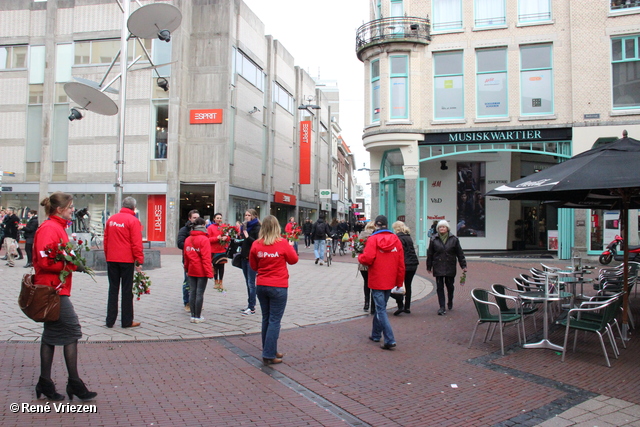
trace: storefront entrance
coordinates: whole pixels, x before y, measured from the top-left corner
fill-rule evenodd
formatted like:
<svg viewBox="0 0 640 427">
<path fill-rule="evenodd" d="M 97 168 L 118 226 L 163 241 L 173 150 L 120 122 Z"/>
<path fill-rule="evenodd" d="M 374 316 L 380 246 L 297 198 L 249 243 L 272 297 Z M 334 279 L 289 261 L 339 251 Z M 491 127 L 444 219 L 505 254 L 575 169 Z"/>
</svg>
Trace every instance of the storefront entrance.
<svg viewBox="0 0 640 427">
<path fill-rule="evenodd" d="M 188 218 L 188 214 L 191 210 L 195 209 L 199 211 L 201 217 L 205 218 L 212 219 L 216 208 L 214 204 L 215 196 L 215 185 L 211 184 L 181 184 L 180 189 L 180 213 L 179 226 L 182 227 L 186 222 Z"/>
</svg>

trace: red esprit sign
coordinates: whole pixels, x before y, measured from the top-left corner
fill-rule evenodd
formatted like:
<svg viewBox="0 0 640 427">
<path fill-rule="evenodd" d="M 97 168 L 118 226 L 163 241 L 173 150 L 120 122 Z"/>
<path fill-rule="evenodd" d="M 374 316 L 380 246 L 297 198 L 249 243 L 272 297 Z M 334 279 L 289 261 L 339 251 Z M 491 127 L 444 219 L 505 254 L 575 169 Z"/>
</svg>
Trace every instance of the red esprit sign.
<svg viewBox="0 0 640 427">
<path fill-rule="evenodd" d="M 165 229 L 166 207 L 166 195 L 149 195 L 147 205 L 147 241 L 165 241 Z"/>
<path fill-rule="evenodd" d="M 311 121 L 300 121 L 300 128 L 300 167 L 299 176 L 300 184 L 311 184 L 311 138 L 312 126 Z"/>
<path fill-rule="evenodd" d="M 204 109 L 202 110 L 190 110 L 190 124 L 218 124 L 222 123 L 223 117 L 223 109 Z"/>
<path fill-rule="evenodd" d="M 297 196 L 289 194 L 275 191 L 274 196 L 274 202 L 284 204 L 291 205 L 295 206 L 296 204 L 296 197 Z"/>
</svg>

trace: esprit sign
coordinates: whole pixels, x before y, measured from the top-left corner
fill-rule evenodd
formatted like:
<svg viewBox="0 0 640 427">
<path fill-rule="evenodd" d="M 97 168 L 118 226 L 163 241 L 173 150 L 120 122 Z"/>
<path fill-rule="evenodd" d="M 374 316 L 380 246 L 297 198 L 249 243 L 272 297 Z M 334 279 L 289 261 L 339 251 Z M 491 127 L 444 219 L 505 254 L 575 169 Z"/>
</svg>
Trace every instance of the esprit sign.
<svg viewBox="0 0 640 427">
<path fill-rule="evenodd" d="M 284 204 L 291 205 L 295 206 L 296 204 L 296 197 L 297 196 L 277 191 L 275 192 L 274 193 L 274 202 Z"/>
<path fill-rule="evenodd" d="M 300 164 L 300 169 L 299 176 L 300 184 L 311 184 L 311 136 L 312 126 L 311 121 L 300 121 L 300 156 L 299 160 Z"/>
<path fill-rule="evenodd" d="M 190 124 L 218 124 L 222 123 L 223 117 L 223 109 L 203 109 L 201 110 L 190 110 Z"/>
</svg>

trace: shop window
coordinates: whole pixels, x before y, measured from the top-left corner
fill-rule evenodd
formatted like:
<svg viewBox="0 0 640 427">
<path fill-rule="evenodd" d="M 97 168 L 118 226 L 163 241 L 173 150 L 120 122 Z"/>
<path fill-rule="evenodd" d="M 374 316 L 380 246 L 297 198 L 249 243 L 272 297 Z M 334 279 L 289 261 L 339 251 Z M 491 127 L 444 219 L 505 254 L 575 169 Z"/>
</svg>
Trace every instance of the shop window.
<svg viewBox="0 0 640 427">
<path fill-rule="evenodd" d="M 509 114 L 507 105 L 508 95 L 507 64 L 507 51 L 505 47 L 498 49 L 486 49 L 477 51 L 477 117 L 505 117 Z"/>
<path fill-rule="evenodd" d="M 464 118 L 464 102 L 463 51 L 452 51 L 450 52 L 434 53 L 434 94 L 435 98 L 434 113 L 435 120 L 460 119 Z"/>
<path fill-rule="evenodd" d="M 541 44 L 537 45 L 520 46 L 521 72 L 521 115 L 536 115 L 553 114 L 554 110 L 553 99 L 553 80 L 552 57 L 552 44 Z"/>
<path fill-rule="evenodd" d="M 391 108 L 390 119 L 404 119 L 408 118 L 408 56 L 404 55 L 400 56 L 390 56 L 390 106 Z"/>
<path fill-rule="evenodd" d="M 633 10 L 640 10 L 640 0 L 610 0 L 610 6 L 611 10 L 621 10 L 625 11 L 630 9 Z"/>
<path fill-rule="evenodd" d="M 530 23 L 550 21 L 551 19 L 551 0 L 518 0 L 518 23 Z"/>
<path fill-rule="evenodd" d="M 635 109 L 640 108 L 640 36 L 632 36 L 612 39 L 612 87 L 613 109 Z"/>
<path fill-rule="evenodd" d="M 168 118 L 168 104 L 165 102 L 154 103 L 155 123 L 155 135 L 153 139 L 154 145 L 154 159 L 167 159 L 168 127 L 169 123 Z"/>
<path fill-rule="evenodd" d="M 502 26 L 506 24 L 505 4 L 505 0 L 475 0 L 474 8 L 475 16 L 474 26 L 480 28 L 485 27 Z"/>
<path fill-rule="evenodd" d="M 462 0 L 433 0 L 433 32 L 441 32 L 455 30 L 461 30 L 463 22 L 462 19 Z"/>
<path fill-rule="evenodd" d="M 236 56 L 235 63 L 236 73 L 241 76 L 255 87 L 264 92 L 264 83 L 265 75 L 261 68 L 257 65 L 247 56 L 241 50 L 235 50 Z"/>
<path fill-rule="evenodd" d="M 371 89 L 371 118 L 372 122 L 379 122 L 380 120 L 381 105 L 380 104 L 380 64 L 379 60 L 375 60 L 371 62 L 371 83 L 370 81 Z"/>
</svg>

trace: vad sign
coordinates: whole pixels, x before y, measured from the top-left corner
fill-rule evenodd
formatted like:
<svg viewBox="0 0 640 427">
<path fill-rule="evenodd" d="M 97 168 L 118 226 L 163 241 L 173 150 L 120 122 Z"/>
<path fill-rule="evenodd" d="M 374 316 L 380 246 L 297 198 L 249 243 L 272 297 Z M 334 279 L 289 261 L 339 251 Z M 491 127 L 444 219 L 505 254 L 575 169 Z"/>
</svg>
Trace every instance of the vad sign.
<svg viewBox="0 0 640 427">
<path fill-rule="evenodd" d="M 431 198 L 431 202 L 434 203 L 442 203 L 442 198 Z"/>
</svg>

